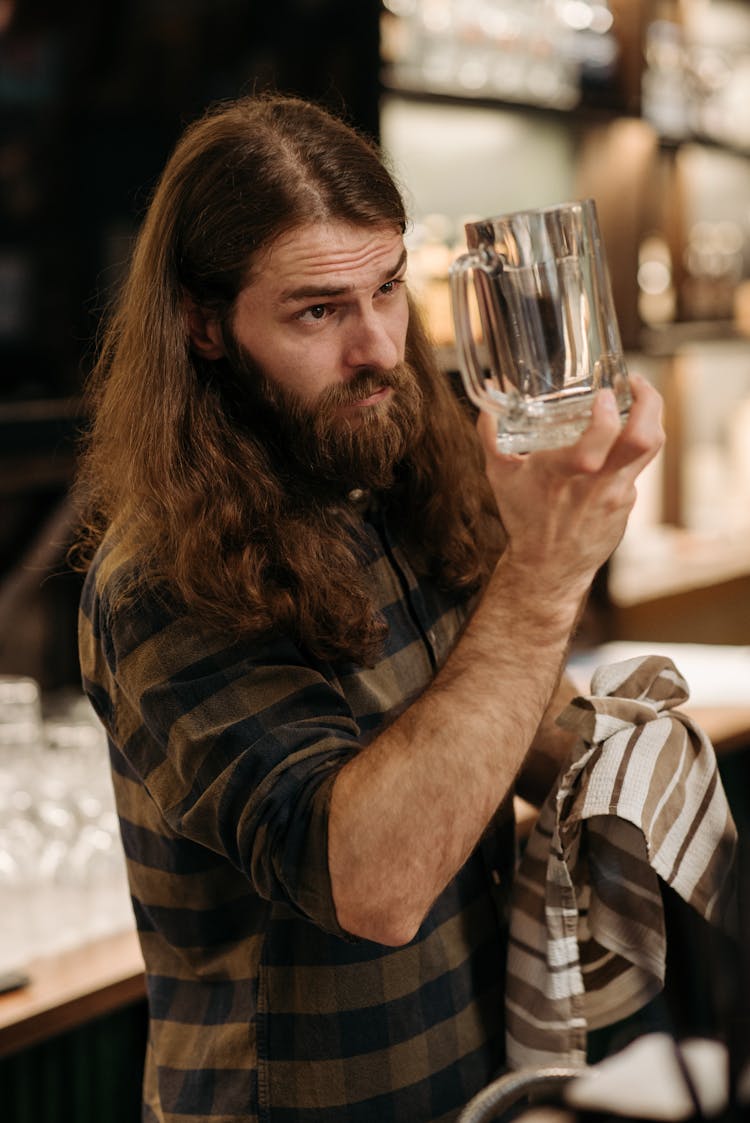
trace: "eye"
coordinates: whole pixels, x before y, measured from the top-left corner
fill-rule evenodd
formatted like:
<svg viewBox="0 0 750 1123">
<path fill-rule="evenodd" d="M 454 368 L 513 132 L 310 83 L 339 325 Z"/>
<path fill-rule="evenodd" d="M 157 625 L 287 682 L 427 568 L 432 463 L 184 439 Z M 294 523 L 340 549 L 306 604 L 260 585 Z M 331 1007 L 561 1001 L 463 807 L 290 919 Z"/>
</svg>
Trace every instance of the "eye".
<svg viewBox="0 0 750 1123">
<path fill-rule="evenodd" d="M 390 280 L 384 283 L 379 290 L 380 293 L 387 296 L 393 294 L 403 283 L 403 279 L 397 278 L 396 279 Z"/>
<path fill-rule="evenodd" d="M 303 321 L 307 320 L 320 321 L 326 318 L 329 313 L 329 306 L 325 304 L 316 304 L 305 309 L 298 313 L 298 319 Z"/>
</svg>

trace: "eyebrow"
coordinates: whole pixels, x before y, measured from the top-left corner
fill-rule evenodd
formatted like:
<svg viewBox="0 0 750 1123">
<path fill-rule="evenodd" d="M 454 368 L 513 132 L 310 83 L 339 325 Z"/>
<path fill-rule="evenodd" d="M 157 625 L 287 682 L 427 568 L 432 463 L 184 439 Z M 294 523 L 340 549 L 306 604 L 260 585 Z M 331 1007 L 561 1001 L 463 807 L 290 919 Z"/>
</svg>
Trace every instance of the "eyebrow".
<svg viewBox="0 0 750 1123">
<path fill-rule="evenodd" d="M 282 293 L 279 299 L 280 304 L 294 303 L 301 300 L 340 296 L 354 291 L 354 285 L 332 286 L 325 286 L 314 284 L 296 288 Z M 384 284 L 401 271 L 407 261 L 407 251 L 404 247 L 396 264 L 388 269 L 381 275 L 381 279 L 378 284 Z"/>
</svg>

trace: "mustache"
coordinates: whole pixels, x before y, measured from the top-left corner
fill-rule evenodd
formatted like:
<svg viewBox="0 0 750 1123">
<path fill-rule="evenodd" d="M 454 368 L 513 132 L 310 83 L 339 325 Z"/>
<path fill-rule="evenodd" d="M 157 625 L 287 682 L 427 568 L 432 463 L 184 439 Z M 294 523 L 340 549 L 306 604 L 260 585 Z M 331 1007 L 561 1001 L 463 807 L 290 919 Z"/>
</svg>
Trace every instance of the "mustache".
<svg viewBox="0 0 750 1123">
<path fill-rule="evenodd" d="M 330 386 L 322 393 L 316 405 L 316 410 L 329 411 L 339 407 L 353 404 L 370 396 L 380 389 L 387 387 L 398 389 L 408 382 L 410 375 L 403 363 L 396 367 L 388 370 L 377 370 L 373 368 L 364 368 L 356 373 L 349 382 Z"/>
</svg>

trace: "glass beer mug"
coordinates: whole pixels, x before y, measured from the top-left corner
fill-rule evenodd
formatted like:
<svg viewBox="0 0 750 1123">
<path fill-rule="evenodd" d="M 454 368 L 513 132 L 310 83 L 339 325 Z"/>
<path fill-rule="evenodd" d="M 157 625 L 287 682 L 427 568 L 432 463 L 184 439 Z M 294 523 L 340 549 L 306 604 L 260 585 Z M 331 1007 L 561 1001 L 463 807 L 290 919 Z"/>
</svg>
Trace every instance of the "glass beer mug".
<svg viewBox="0 0 750 1123">
<path fill-rule="evenodd" d="M 499 451 L 517 453 L 572 444 L 588 424 L 594 395 L 601 388 L 613 388 L 622 419 L 628 415 L 631 397 L 594 200 L 588 200 L 483 219 L 465 225 L 468 250 L 450 266 L 450 284 L 459 365 L 466 391 L 473 404 L 497 417 Z"/>
</svg>

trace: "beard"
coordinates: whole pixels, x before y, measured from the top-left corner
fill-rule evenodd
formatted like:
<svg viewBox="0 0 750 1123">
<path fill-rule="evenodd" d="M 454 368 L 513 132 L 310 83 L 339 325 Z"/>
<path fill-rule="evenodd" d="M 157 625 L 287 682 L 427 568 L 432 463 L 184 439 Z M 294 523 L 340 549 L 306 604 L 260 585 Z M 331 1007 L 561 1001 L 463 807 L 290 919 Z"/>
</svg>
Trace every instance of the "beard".
<svg viewBox="0 0 750 1123">
<path fill-rule="evenodd" d="M 384 490 L 394 485 L 397 469 L 421 436 L 423 395 L 416 372 L 407 362 L 388 370 L 365 368 L 358 371 L 349 382 L 328 387 L 312 404 L 303 402 L 294 392 L 272 381 L 244 347 L 232 337 L 226 339 L 226 361 L 229 368 L 234 410 L 251 433 L 283 462 L 285 471 L 300 475 L 312 484 L 334 486 L 337 490 L 357 488 Z M 348 417 L 341 417 L 341 409 L 363 400 L 386 385 L 393 391 L 383 401 L 361 408 Z"/>
</svg>

